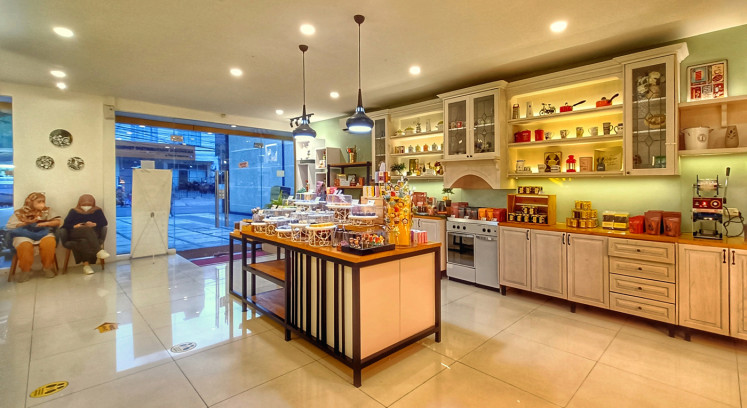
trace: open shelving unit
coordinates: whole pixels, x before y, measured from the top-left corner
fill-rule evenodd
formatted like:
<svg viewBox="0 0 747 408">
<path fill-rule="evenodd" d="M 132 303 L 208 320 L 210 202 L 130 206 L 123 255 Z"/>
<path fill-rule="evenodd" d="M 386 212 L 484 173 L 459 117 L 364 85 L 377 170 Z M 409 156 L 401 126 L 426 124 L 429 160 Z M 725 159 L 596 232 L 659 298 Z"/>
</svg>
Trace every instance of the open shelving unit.
<svg viewBox="0 0 747 408">
<path fill-rule="evenodd" d="M 678 129 L 682 130 L 687 128 L 707 126 L 713 129 L 709 136 L 708 149 L 696 150 L 685 150 L 684 140 L 680 139 L 679 146 L 681 150 L 677 153 L 681 156 L 718 155 L 738 154 L 747 153 L 747 95 L 742 95 L 698 101 L 679 103 L 680 125 Z M 739 147 L 729 148 L 724 147 L 725 143 L 725 134 L 728 126 L 736 126 L 740 137 Z"/>
</svg>

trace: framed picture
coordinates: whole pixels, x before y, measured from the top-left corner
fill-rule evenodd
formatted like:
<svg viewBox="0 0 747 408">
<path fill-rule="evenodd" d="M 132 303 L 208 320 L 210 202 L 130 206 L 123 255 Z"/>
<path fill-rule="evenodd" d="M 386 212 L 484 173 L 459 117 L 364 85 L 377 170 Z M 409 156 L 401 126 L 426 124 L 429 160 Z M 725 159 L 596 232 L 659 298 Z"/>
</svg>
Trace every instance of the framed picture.
<svg viewBox="0 0 747 408">
<path fill-rule="evenodd" d="M 726 97 L 727 65 L 727 60 L 720 61 L 692 66 L 688 67 L 688 101 L 694 101 Z"/>
<path fill-rule="evenodd" d="M 562 158 L 562 152 L 544 152 L 544 156 L 545 172 L 553 172 L 553 166 L 559 166 L 555 168 L 560 169 Z"/>
</svg>

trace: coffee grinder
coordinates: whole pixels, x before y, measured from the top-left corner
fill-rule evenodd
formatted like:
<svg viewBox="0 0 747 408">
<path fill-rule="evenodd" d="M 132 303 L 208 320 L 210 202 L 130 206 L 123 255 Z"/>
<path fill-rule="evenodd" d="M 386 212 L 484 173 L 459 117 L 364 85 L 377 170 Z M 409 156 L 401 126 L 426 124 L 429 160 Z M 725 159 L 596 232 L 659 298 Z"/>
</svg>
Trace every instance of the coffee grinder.
<svg viewBox="0 0 747 408">
<path fill-rule="evenodd" d="M 730 170 L 727 166 L 726 171 L 726 178 L 723 184 L 720 184 L 718 176 L 714 179 L 701 179 L 696 175 L 696 183 L 694 186 L 692 218 L 693 224 L 692 229 L 694 238 L 715 239 L 721 240 L 723 236 L 723 210 L 726 203 L 726 194 Z"/>
</svg>

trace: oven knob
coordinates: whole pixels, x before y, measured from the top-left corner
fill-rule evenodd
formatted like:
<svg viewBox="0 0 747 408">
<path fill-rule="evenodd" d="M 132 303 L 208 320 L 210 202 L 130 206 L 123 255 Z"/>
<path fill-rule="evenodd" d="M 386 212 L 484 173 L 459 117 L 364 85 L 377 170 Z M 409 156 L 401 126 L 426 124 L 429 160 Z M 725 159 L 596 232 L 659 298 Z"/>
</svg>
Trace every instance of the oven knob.
<svg viewBox="0 0 747 408">
<path fill-rule="evenodd" d="M 487 229 L 487 232 L 489 233 L 492 231 L 489 229 Z"/>
<path fill-rule="evenodd" d="M 484 228 L 482 228 L 482 232 L 486 232 L 486 229 Z"/>
<path fill-rule="evenodd" d="M 462 229 L 465 230 L 466 230 L 466 226 L 462 226 Z"/>
</svg>

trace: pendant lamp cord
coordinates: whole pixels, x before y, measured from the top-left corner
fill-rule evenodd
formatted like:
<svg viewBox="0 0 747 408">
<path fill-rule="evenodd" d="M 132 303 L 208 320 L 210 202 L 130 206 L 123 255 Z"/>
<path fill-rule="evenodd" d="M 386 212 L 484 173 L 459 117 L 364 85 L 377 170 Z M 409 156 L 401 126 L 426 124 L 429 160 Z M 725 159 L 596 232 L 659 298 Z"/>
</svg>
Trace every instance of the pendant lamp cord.
<svg viewBox="0 0 747 408">
<path fill-rule="evenodd" d="M 302 52 L 302 64 L 303 76 L 302 74 L 303 80 L 303 102 L 305 108 L 305 93 L 306 95 L 305 88 L 305 52 Z"/>
<path fill-rule="evenodd" d="M 361 88 L 361 25 L 359 22 L 358 25 L 359 30 L 358 37 L 358 64 L 359 84 L 359 91 Z"/>
</svg>

